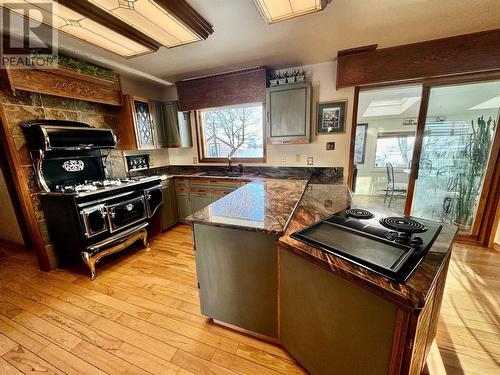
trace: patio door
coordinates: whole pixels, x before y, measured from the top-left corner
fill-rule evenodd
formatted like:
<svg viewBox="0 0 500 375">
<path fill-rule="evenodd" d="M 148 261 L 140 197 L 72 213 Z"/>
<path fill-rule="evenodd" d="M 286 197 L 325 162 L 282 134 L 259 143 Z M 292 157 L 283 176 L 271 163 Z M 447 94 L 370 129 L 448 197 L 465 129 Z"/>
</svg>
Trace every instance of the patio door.
<svg viewBox="0 0 500 375">
<path fill-rule="evenodd" d="M 422 95 L 422 103 L 419 116 L 416 136 L 411 165 L 407 199 L 405 207 L 405 214 L 441 222 L 458 225 L 461 234 L 471 237 L 477 236 L 485 210 L 485 200 L 492 183 L 498 155 L 498 146 L 500 139 L 498 128 L 500 101 L 500 80 L 483 82 L 447 85 L 424 84 Z"/>
</svg>

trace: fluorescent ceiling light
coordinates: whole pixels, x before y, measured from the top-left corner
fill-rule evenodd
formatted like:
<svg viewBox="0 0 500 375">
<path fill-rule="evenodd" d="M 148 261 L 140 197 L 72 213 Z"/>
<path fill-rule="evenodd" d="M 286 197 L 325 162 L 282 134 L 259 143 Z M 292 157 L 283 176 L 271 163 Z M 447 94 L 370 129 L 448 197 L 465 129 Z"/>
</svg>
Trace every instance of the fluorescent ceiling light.
<svg viewBox="0 0 500 375">
<path fill-rule="evenodd" d="M 61 32 L 93 44 L 122 56 L 129 57 L 140 55 L 153 51 L 153 50 L 126 37 L 86 17 L 79 13 L 53 1 L 34 2 L 33 0 L 2 1 L 2 6 L 7 8 L 14 12 L 24 16 L 24 11 L 18 7 L 19 3 L 26 3 L 26 6 L 39 10 L 29 12 L 30 18 L 46 25 L 54 28 Z"/>
<path fill-rule="evenodd" d="M 75 37 L 125 57 L 130 57 L 147 53 L 152 52 L 152 49 L 136 42 L 109 28 L 86 17 L 80 13 L 54 1 L 44 0 L 45 1 L 21 0 L 14 1 L 2 1 L 2 6 L 9 9 L 14 12 L 24 16 L 23 10 L 19 8 L 19 3 L 25 3 L 25 5 L 38 10 L 29 12 L 30 18 L 71 36 Z"/>
<path fill-rule="evenodd" d="M 395 115 L 401 115 L 412 106 L 416 103 L 420 101 L 420 95 L 415 97 L 395 98 L 388 99 L 376 100 L 371 101 L 364 113 L 362 117 L 388 116 Z"/>
<path fill-rule="evenodd" d="M 27 14 L 30 19 L 38 21 L 58 31 L 80 39 L 125 57 L 131 57 L 155 51 L 162 46 L 173 47 L 206 39 L 213 31 L 213 27 L 184 0 L 36 0 L 0 0 L 0 5 L 23 16 Z"/>
<path fill-rule="evenodd" d="M 472 107 L 468 108 L 468 110 L 473 110 L 492 109 L 499 109 L 500 107 L 500 95 L 497 96 L 483 102 Z"/>
<path fill-rule="evenodd" d="M 132 27 L 137 29 L 163 45 L 167 47 L 173 47 L 202 40 L 199 36 L 194 33 L 154 0 L 85 0 L 100 8 L 115 17 L 123 21 Z"/>
<path fill-rule="evenodd" d="M 331 0 L 253 0 L 267 23 L 273 23 L 300 16 L 319 11 L 325 8 L 326 6 Z"/>
</svg>

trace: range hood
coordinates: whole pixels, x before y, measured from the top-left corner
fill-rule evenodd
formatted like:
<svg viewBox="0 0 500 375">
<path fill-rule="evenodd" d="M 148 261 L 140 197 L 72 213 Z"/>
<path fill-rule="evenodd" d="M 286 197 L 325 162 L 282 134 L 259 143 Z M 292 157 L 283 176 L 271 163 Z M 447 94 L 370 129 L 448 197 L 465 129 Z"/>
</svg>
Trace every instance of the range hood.
<svg viewBox="0 0 500 375">
<path fill-rule="evenodd" d="M 62 150 L 82 150 L 105 149 L 111 149 L 115 148 L 118 141 L 118 137 L 111 129 L 99 128 L 95 128 L 87 124 L 81 122 L 58 120 L 49 120 L 41 119 L 26 122 L 21 125 L 24 129 L 30 150 L 34 151 L 39 150 L 43 152 Z"/>
</svg>

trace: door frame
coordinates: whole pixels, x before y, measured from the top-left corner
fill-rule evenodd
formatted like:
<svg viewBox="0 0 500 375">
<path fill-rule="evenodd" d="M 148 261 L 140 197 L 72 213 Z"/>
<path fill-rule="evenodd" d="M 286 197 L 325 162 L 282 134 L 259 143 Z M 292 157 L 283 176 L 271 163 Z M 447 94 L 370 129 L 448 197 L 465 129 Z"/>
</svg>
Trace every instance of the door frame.
<svg viewBox="0 0 500 375">
<path fill-rule="evenodd" d="M 358 86 L 354 86 L 354 95 L 349 162 L 347 185 L 352 189 L 353 183 L 355 138 L 358 114 L 359 94 L 364 89 L 369 89 L 416 84 L 422 84 L 422 92 L 416 132 L 414 148 L 410 170 L 407 195 L 405 203 L 404 215 L 410 215 L 412 206 L 419 164 L 412 160 L 420 160 L 424 132 L 431 89 L 437 87 L 478 83 L 496 80 L 500 80 L 500 71 L 464 74 L 449 77 L 409 80 L 401 82 L 392 82 Z M 498 130 L 500 123 L 500 111 L 498 113 L 497 126 L 483 183 L 490 188 L 482 189 L 471 234 L 457 234 L 456 240 L 482 246 L 491 246 L 494 235 L 494 230 L 500 219 L 497 210 L 500 200 L 500 130 Z"/>
</svg>

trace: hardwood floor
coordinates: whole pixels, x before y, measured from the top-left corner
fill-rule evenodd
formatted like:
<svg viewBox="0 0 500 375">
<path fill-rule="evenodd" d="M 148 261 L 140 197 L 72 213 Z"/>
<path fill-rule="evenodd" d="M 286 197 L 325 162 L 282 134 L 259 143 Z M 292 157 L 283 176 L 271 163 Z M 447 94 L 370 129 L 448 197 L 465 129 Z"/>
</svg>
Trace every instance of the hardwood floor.
<svg viewBox="0 0 500 375">
<path fill-rule="evenodd" d="M 91 282 L 84 266 L 47 273 L 39 271 L 33 254 L 0 244 L 0 374 L 183 374 L 306 374 L 304 370 L 280 347 L 213 324 L 200 314 L 190 227 L 180 225 L 152 240 L 152 249 L 148 254 L 139 248 L 103 261 L 98 267 L 96 281 Z M 493 250 L 456 244 L 446 288 L 437 340 L 429 355 L 428 374 L 498 374 L 500 370 L 500 313 L 499 308 L 500 276 L 498 272 L 500 253 Z"/>
</svg>

